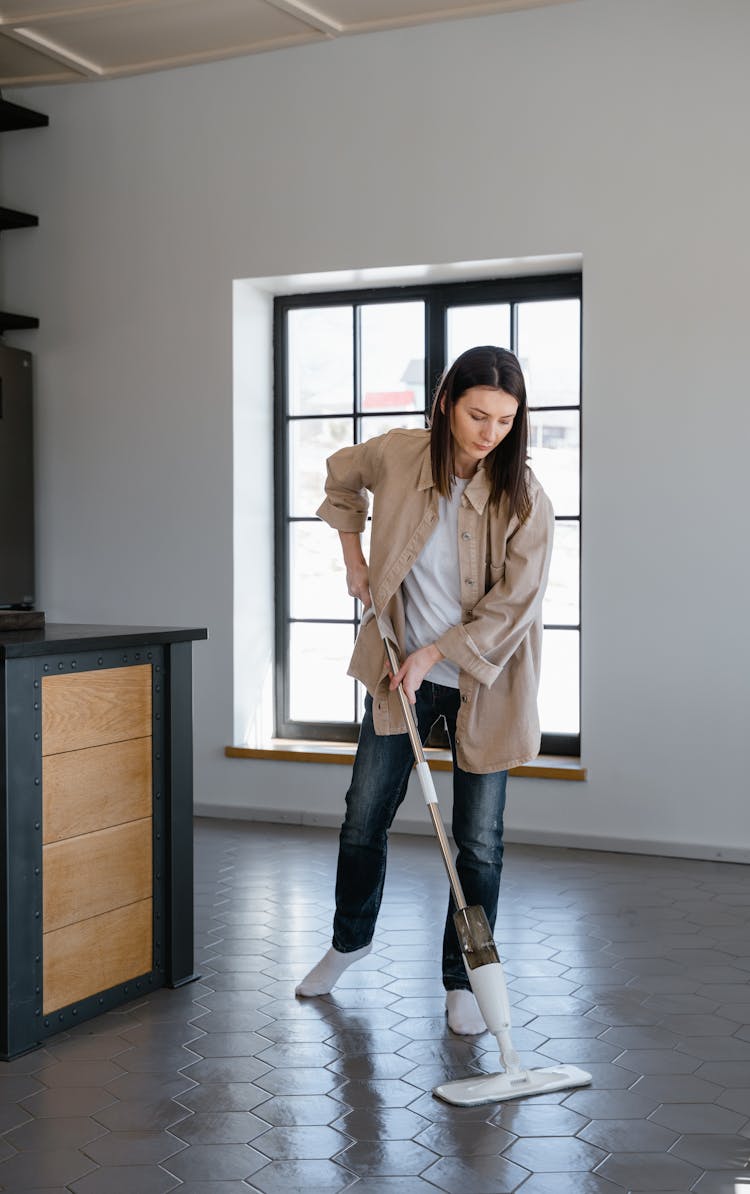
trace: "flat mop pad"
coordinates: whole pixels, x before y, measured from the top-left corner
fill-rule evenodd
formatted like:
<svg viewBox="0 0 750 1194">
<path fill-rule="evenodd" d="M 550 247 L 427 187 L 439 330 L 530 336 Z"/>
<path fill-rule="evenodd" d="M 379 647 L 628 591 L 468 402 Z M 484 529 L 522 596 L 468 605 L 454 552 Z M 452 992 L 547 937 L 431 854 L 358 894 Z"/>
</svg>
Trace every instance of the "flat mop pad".
<svg viewBox="0 0 750 1194">
<path fill-rule="evenodd" d="M 432 1092 L 444 1101 L 461 1106 L 471 1106 L 552 1092 L 586 1085 L 591 1082 L 591 1075 L 573 1065 L 562 1065 L 546 1068 L 524 1069 L 512 1042 L 510 1003 L 503 971 L 489 924 L 483 909 L 476 906 L 459 908 L 454 915 L 454 921 L 471 987 L 488 1028 L 497 1039 L 504 1071 L 488 1075 L 479 1075 L 439 1085 Z"/>
</svg>

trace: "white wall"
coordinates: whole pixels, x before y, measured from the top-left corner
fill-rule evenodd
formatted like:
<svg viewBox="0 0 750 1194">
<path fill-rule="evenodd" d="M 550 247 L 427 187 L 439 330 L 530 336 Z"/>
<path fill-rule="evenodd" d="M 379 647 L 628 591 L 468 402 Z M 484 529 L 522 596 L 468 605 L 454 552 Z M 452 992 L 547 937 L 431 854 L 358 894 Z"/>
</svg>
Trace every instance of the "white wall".
<svg viewBox="0 0 750 1194">
<path fill-rule="evenodd" d="M 204 807 L 337 817 L 346 776 L 344 769 L 234 762 L 221 754 L 233 734 L 233 378 L 252 374 L 253 354 L 232 358 L 232 280 L 310 271 L 581 252 L 584 264 L 584 611 L 583 734 L 587 784 L 519 781 L 513 785 L 508 830 L 517 836 L 750 858 L 745 760 L 750 662 L 747 628 L 748 557 L 743 472 L 748 437 L 746 295 L 750 174 L 746 146 L 750 6 L 741 0 L 580 0 L 577 4 L 362 37 L 135 79 L 15 92 L 12 98 L 50 113 L 50 130 L 2 137 L 5 204 L 40 213 L 40 228 L 3 237 L 6 305 L 40 314 L 41 331 L 12 338 L 36 353 L 41 602 L 52 619 L 209 625 L 211 640 L 196 647 L 198 802 Z M 270 390 L 258 383 L 247 484 L 260 500 L 270 478 Z M 270 526 L 260 513 L 240 527 L 256 550 L 258 591 L 271 592 Z M 269 661 L 265 609 L 260 597 L 255 661 Z M 259 378 L 268 377 L 268 356 L 258 351 Z M 243 721 L 254 699 L 244 686 Z"/>
</svg>

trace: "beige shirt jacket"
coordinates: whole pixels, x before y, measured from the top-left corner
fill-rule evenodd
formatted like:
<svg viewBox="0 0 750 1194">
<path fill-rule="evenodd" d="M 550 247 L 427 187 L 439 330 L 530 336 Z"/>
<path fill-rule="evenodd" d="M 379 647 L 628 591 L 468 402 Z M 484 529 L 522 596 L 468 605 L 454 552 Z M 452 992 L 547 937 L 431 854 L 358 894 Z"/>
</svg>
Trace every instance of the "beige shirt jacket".
<svg viewBox="0 0 750 1194">
<path fill-rule="evenodd" d="M 459 667 L 460 706 L 455 737 L 458 766 L 465 771 L 481 774 L 504 770 L 535 758 L 540 746 L 540 730 L 537 703 L 542 643 L 542 600 L 548 577 L 554 527 L 552 505 L 533 473 L 527 472 L 532 510 L 524 523 L 509 515 L 505 498 L 497 511 L 489 503 L 490 485 L 482 463 L 462 494 L 458 523 L 462 620 L 435 641 L 442 653 Z M 437 524 L 439 495 L 432 477 L 429 430 L 397 430 L 337 452 L 327 460 L 326 498 L 316 513 L 337 531 L 364 532 L 369 508 L 368 490 L 373 496 L 369 577 L 375 610 L 404 658 L 405 619 L 401 584 Z M 374 728 L 379 736 L 407 732 L 397 692 L 390 693 L 385 652 L 375 616 L 369 609 L 364 616 L 347 673 L 364 683 L 373 700 Z"/>
</svg>

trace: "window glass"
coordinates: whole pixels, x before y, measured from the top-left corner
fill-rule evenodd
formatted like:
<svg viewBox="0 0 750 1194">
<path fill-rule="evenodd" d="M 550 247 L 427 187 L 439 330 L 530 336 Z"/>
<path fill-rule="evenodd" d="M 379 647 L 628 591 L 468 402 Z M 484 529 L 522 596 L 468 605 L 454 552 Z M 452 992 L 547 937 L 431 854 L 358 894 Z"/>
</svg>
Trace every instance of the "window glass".
<svg viewBox="0 0 750 1194">
<path fill-rule="evenodd" d="M 288 410 L 290 414 L 315 414 L 351 411 L 353 398 L 352 355 L 353 351 L 353 319 L 351 305 L 340 307 L 290 309 L 288 316 L 287 386 L 288 390 Z"/>
<path fill-rule="evenodd" d="M 544 630 L 539 698 L 539 711 L 543 731 L 556 734 L 579 734 L 579 632 L 574 630 Z"/>
<path fill-rule="evenodd" d="M 578 522 L 559 522 L 555 524 L 554 543 L 548 585 L 545 596 L 543 611 L 544 621 L 549 624 L 578 626 L 579 620 L 579 547 L 580 535 Z"/>
<path fill-rule="evenodd" d="M 362 417 L 359 421 L 359 440 L 364 441 L 385 433 L 396 428 L 411 428 L 424 429 L 425 425 L 424 415 L 403 414 L 399 416 L 370 416 Z"/>
<path fill-rule="evenodd" d="M 529 454 L 531 467 L 551 500 L 555 513 L 558 517 L 578 515 L 580 508 L 580 416 L 578 410 L 537 410 L 530 412 L 530 445 Z"/>
<path fill-rule="evenodd" d="M 324 486 L 326 475 L 326 459 L 337 450 L 353 442 L 353 418 L 333 418 L 292 420 L 289 425 L 289 514 L 293 517 L 313 517 L 324 497 Z"/>
<path fill-rule="evenodd" d="M 575 751 L 579 732 L 580 548 L 580 299 L 533 297 L 540 293 L 539 279 L 486 283 L 487 303 L 473 301 L 479 289 L 472 283 L 471 304 L 460 303 L 460 286 L 447 297 L 443 287 L 420 289 L 412 300 L 408 290 L 396 290 L 388 300 L 373 291 L 359 301 L 350 294 L 333 297 L 333 305 L 298 306 L 299 295 L 281 316 L 283 401 L 287 486 L 278 506 L 284 554 L 280 567 L 286 579 L 279 598 L 281 640 L 289 645 L 282 661 L 285 697 L 278 705 L 278 733 L 355 738 L 366 690 L 345 674 L 363 609 L 349 596 L 338 534 L 314 516 L 323 498 L 327 458 L 340 448 L 400 428 L 424 428 L 431 395 L 425 393 L 425 363 L 436 375 L 462 351 L 477 344 L 495 344 L 516 351 L 524 371 L 529 395 L 530 463 L 552 501 L 556 516 L 554 546 L 543 614 L 546 627 L 539 703 L 543 733 L 567 736 Z M 552 278 L 545 294 L 566 292 Z M 370 525 L 368 521 L 362 547 L 368 559 Z M 434 330 L 433 342 L 426 344 L 426 327 Z"/>
<path fill-rule="evenodd" d="M 301 619 L 319 618 L 330 619 L 350 619 L 353 614 L 353 599 L 348 595 L 345 570 L 338 535 L 326 524 L 320 521 L 291 522 L 289 529 L 290 574 L 290 613 L 292 618 Z"/>
<path fill-rule="evenodd" d="M 355 698 L 353 682 L 346 674 L 353 647 L 353 629 L 351 625 L 333 625 L 303 622 L 290 624 L 290 719 L 306 722 L 353 722 L 355 715 Z"/>
<path fill-rule="evenodd" d="M 479 345 L 493 345 L 504 348 L 511 348 L 511 325 L 510 304 L 488 304 L 449 307 L 447 311 L 446 330 L 446 362 L 449 366 L 466 349 Z"/>
<path fill-rule="evenodd" d="M 518 355 L 525 377 L 529 406 L 579 405 L 580 396 L 580 299 L 518 303 Z"/>
<path fill-rule="evenodd" d="M 405 412 L 423 409 L 425 404 L 424 369 L 424 303 L 420 302 L 363 305 L 360 309 L 361 349 L 361 387 L 360 410 L 367 414 L 383 411 Z"/>
</svg>

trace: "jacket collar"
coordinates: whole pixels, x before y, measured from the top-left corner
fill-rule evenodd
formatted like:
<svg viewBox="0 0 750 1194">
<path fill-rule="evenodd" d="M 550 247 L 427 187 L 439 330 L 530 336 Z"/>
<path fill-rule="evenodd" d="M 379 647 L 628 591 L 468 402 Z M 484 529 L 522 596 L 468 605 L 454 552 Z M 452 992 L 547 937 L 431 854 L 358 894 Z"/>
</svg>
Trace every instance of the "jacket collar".
<svg viewBox="0 0 750 1194">
<path fill-rule="evenodd" d="M 482 514 L 490 495 L 490 482 L 485 467 L 485 463 L 481 460 L 476 472 L 469 482 L 464 492 L 466 496 L 478 514 Z M 429 440 L 428 438 L 417 485 L 418 491 L 423 491 L 433 487 L 435 483 L 432 472 Z"/>
</svg>

